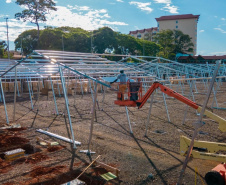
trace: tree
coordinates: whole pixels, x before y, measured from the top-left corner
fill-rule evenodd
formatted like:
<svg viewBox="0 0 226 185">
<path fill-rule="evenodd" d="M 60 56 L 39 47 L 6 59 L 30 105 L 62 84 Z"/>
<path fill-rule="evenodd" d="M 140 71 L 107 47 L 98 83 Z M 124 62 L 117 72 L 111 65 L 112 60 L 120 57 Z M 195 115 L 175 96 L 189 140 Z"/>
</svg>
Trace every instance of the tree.
<svg viewBox="0 0 226 185">
<path fill-rule="evenodd" d="M 183 34 L 183 32 L 179 30 L 174 30 L 175 47 L 174 52 L 175 54 L 180 53 L 194 52 L 193 51 L 194 44 L 191 41 L 192 38 L 188 36 L 190 35 Z"/>
<path fill-rule="evenodd" d="M 0 41 L 0 58 L 7 58 L 5 57 L 9 55 L 6 54 L 6 51 L 7 45 L 5 41 Z"/>
<path fill-rule="evenodd" d="M 152 56 L 156 56 L 156 55 L 160 50 L 161 46 L 153 42 L 142 39 L 139 39 L 138 44 L 139 42 L 139 53 L 138 53 L 139 55 Z"/>
<path fill-rule="evenodd" d="M 107 27 L 104 27 L 93 31 L 93 42 L 94 52 L 100 53 L 104 53 L 107 48 L 115 48 L 117 47 L 116 32 L 114 32 L 111 28 Z"/>
<path fill-rule="evenodd" d="M 139 49 L 139 42 L 138 44 L 139 39 L 137 39 L 129 35 L 122 34 L 118 34 L 117 37 L 117 42 L 118 46 L 116 51 L 118 54 L 126 54 L 127 52 L 127 51 L 131 54 L 136 54 L 136 51 L 140 50 Z"/>
<path fill-rule="evenodd" d="M 118 33 L 120 32 L 115 32 L 111 29 L 107 27 L 101 28 L 92 32 L 87 31 L 80 28 L 64 27 L 55 28 L 51 27 L 44 27 L 46 29 L 40 30 L 39 49 L 52 50 L 62 50 L 76 52 L 91 52 L 91 42 L 94 50 L 94 52 L 103 53 L 107 51 L 111 53 L 122 54 L 143 55 L 143 49 L 145 49 L 145 55 L 150 56 L 155 56 L 159 52 L 160 46 L 153 42 L 135 38 L 129 35 Z M 15 49 L 21 49 L 21 44 L 25 55 L 30 53 L 37 47 L 37 43 L 36 30 L 34 29 L 23 32 L 20 34 L 18 38 L 14 41 L 15 45 Z"/>
<path fill-rule="evenodd" d="M 40 42 L 39 47 L 42 49 L 51 50 L 62 50 L 75 52 L 90 52 L 91 45 L 90 42 L 90 33 L 80 28 L 64 27 L 55 28 L 49 27 L 47 27 L 43 30 L 41 30 L 40 35 Z"/>
<path fill-rule="evenodd" d="M 157 33 L 154 37 L 154 41 L 160 45 L 161 47 L 161 49 L 158 55 L 165 58 L 169 58 L 171 52 L 172 53 L 174 50 L 174 38 L 173 31 L 171 30 L 162 30 L 161 32 Z"/>
<path fill-rule="evenodd" d="M 87 53 L 91 51 L 91 43 L 90 39 L 89 34 L 88 34 L 84 32 L 73 32 L 75 33 L 65 34 L 64 36 L 64 40 L 65 50 L 75 52 L 73 51 L 80 52 L 87 52 Z"/>
<path fill-rule="evenodd" d="M 22 19 L 24 22 L 28 20 L 29 21 L 32 23 L 36 24 L 37 28 L 37 39 L 39 42 L 39 22 L 41 21 L 45 22 L 46 20 L 46 14 L 48 14 L 50 9 L 55 11 L 58 10 L 54 7 L 55 5 L 55 4 L 53 0 L 16 0 L 16 4 L 27 8 L 20 13 L 16 13 L 14 17 L 18 20 Z"/>
<path fill-rule="evenodd" d="M 161 49 L 159 53 L 158 52 L 158 56 L 165 57 L 163 58 L 175 59 L 176 54 L 179 53 L 184 53 L 193 52 L 193 44 L 190 37 L 179 30 L 162 30 L 154 36 L 154 41 L 160 45 L 161 47 Z"/>
<path fill-rule="evenodd" d="M 144 40 L 152 41 L 152 36 L 154 35 L 150 32 L 148 32 L 144 34 Z"/>
<path fill-rule="evenodd" d="M 87 31 L 82 29 L 82 28 L 62 27 L 58 28 L 56 28 L 62 30 L 63 32 L 64 45 L 64 49 L 67 51 L 87 52 L 87 53 L 91 51 L 91 36 L 90 32 Z"/>
<path fill-rule="evenodd" d="M 29 30 L 25 31 L 19 35 L 15 41 L 14 40 L 15 46 L 15 50 L 19 50 L 17 49 L 23 50 L 23 52 L 25 55 L 30 54 L 37 46 L 37 42 L 36 31 L 34 28 L 33 30 Z M 21 47 L 22 44 L 22 49 Z"/>
<path fill-rule="evenodd" d="M 63 50 L 62 45 L 62 36 L 64 32 L 62 30 L 53 28 L 47 28 L 43 30 L 42 29 L 40 35 L 39 48 L 46 50 Z"/>
</svg>

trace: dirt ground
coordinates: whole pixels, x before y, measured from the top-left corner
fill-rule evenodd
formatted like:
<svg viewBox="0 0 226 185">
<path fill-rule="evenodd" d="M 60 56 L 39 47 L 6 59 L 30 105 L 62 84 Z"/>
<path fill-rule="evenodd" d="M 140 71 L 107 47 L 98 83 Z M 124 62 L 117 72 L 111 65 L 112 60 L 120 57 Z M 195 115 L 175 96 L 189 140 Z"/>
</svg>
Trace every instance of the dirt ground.
<svg viewBox="0 0 226 185">
<path fill-rule="evenodd" d="M 91 156 L 93 160 L 100 154 L 99 161 L 119 169 L 120 170 L 119 179 L 107 182 L 98 175 L 106 171 L 97 167 L 89 168 L 79 179 L 84 181 L 88 184 L 130 184 L 138 185 L 151 184 L 156 185 L 167 184 L 171 185 L 176 184 L 185 158 L 179 154 L 180 140 L 180 134 L 191 138 L 193 133 L 193 128 L 192 123 L 198 120 L 198 116 L 193 108 L 188 108 L 187 118 L 185 124 L 182 124 L 186 105 L 170 97 L 166 97 L 166 100 L 170 118 L 170 123 L 168 120 L 161 91 L 156 92 L 146 138 L 144 137 L 150 102 L 147 102 L 141 110 L 133 107 L 129 107 L 129 114 L 133 133 L 131 135 L 126 115 L 125 107 L 120 107 L 114 104 L 116 97 L 116 92 L 110 91 L 105 94 L 105 99 L 102 92 L 98 92 L 98 101 L 99 107 L 97 108 L 91 147 L 91 150 L 97 153 Z M 90 130 L 92 106 L 92 98 L 91 94 L 76 94 L 74 102 L 74 96 L 69 96 L 69 105 L 74 134 L 75 139 L 81 142 L 81 146 L 77 146 L 75 153 L 75 160 L 73 164 L 73 170 L 69 170 L 72 157 L 71 148 L 70 144 L 47 136 L 36 131 L 36 129 L 42 129 L 68 138 L 69 123 L 65 109 L 64 96 L 57 97 L 57 104 L 60 115 L 57 116 L 52 95 L 40 97 L 39 107 L 37 100 L 35 91 L 33 100 L 34 108 L 32 111 L 30 104 L 29 95 L 25 93 L 20 97 L 17 98 L 16 110 L 16 123 L 22 125 L 22 129 L 0 130 L 0 184 L 62 184 L 74 179 L 87 167 L 90 162 L 89 157 L 85 154 L 78 151 L 88 149 L 88 142 Z M 209 160 L 191 159 L 185 172 L 183 183 L 187 185 L 191 185 L 195 184 L 196 171 L 198 172 L 197 177 L 197 184 L 202 184 L 205 174 L 218 164 L 219 162 Z M 202 120 L 206 123 L 200 130 L 197 139 L 201 140 L 226 143 L 226 134 L 222 132 L 218 129 L 218 123 L 206 117 Z M 4 160 L 3 156 L 3 152 L 13 149 L 20 147 L 26 150 L 26 156 L 17 160 L 10 162 Z M 217 94 L 217 99 L 219 106 L 226 108 L 226 85 L 224 82 Z M 50 141 L 56 141 L 60 143 L 60 146 L 53 148 L 48 148 L 38 145 L 36 141 L 37 136 Z M 13 119 L 13 94 L 7 94 L 7 110 L 11 123 Z M 203 104 L 205 98 L 204 87 L 198 87 L 199 93 L 195 93 L 195 99 L 198 104 Z M 5 114 L 3 104 L 0 104 L 0 121 L 2 126 L 5 126 Z M 225 110 L 219 110 L 213 109 L 214 113 L 226 119 Z M 189 93 L 185 84 L 183 92 L 189 98 Z M 172 88 L 181 94 L 181 89 L 176 86 Z M 210 107 L 214 96 L 211 96 L 208 106 Z M 12 141 L 10 145 L 8 141 Z"/>
</svg>

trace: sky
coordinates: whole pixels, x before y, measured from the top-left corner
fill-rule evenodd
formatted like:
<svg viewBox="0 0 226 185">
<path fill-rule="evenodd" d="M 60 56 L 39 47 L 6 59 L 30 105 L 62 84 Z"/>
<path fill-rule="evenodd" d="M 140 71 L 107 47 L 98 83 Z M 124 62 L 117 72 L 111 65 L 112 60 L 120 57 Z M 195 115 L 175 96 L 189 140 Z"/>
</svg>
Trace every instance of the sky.
<svg viewBox="0 0 226 185">
<path fill-rule="evenodd" d="M 46 26 L 60 27 L 61 26 L 80 27 L 86 30 L 93 30 L 105 26 L 111 27 L 114 30 L 126 34 L 133 30 L 148 28 L 157 26 L 156 18 L 167 15 L 191 14 L 200 16 L 198 23 L 197 36 L 197 55 L 226 55 L 226 0 L 145 0 L 55 0 L 57 11 L 52 11 L 47 16 L 47 21 L 40 24 L 41 30 Z M 29 29 L 36 29 L 36 25 L 28 22 L 23 22 L 14 18 L 15 13 L 21 12 L 25 7 L 21 7 L 14 2 L 17 0 L 0 0 L 0 40 L 7 40 L 6 27 L 6 18 L 8 18 L 9 36 L 9 40 L 10 50 L 14 50 L 14 41 L 18 36 L 22 32 Z"/>
</svg>

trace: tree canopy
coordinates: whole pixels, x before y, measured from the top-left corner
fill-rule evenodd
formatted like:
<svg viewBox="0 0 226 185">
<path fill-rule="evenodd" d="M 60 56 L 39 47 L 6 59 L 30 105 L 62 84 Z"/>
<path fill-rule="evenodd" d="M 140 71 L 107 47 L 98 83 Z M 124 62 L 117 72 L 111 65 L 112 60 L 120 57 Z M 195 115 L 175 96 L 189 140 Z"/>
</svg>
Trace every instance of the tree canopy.
<svg viewBox="0 0 226 185">
<path fill-rule="evenodd" d="M 37 33 L 37 38 L 39 41 L 39 22 L 41 21 L 45 22 L 46 20 L 46 14 L 50 13 L 49 12 L 49 10 L 57 10 L 54 6 L 56 5 L 54 1 L 52 0 L 16 0 L 16 4 L 17 4 L 26 8 L 21 12 L 15 14 L 15 18 L 18 20 L 29 21 L 32 23 L 36 24 L 38 30 Z"/>
<path fill-rule="evenodd" d="M 83 52 L 90 53 L 88 52 L 101 53 L 130 54 L 135 55 L 156 56 L 160 56 L 165 58 L 174 59 L 177 53 L 185 53 L 193 51 L 193 44 L 189 35 L 184 34 L 178 30 L 164 30 L 156 34 L 154 37 L 155 43 L 144 39 L 138 39 L 129 35 L 113 31 L 111 28 L 107 27 L 100 28 L 91 32 L 92 31 L 87 31 L 80 28 L 64 27 L 55 28 L 51 27 L 47 27 L 40 31 L 39 49 L 52 50 L 62 50 L 76 52 Z M 25 55 L 30 53 L 37 47 L 37 43 L 36 30 L 32 29 L 21 33 L 15 41 L 15 45 L 16 49 L 22 48 Z"/>
<path fill-rule="evenodd" d="M 193 46 L 194 46 L 191 40 L 192 38 L 182 32 L 183 31 L 177 30 L 162 30 L 154 36 L 154 41 L 160 45 L 161 45 L 161 49 L 158 55 L 165 58 L 174 59 L 177 53 L 184 53 L 193 52 Z"/>
<path fill-rule="evenodd" d="M 29 54 L 30 53 L 36 48 L 37 44 L 37 40 L 36 33 L 37 31 L 34 29 L 30 30 L 25 31 L 19 35 L 17 39 L 14 41 L 15 45 L 15 50 L 19 50 L 18 49 L 22 50 L 25 55 Z M 21 47 L 22 44 L 22 49 Z"/>
<path fill-rule="evenodd" d="M 0 58 L 7 58 L 8 55 L 7 55 L 6 51 L 7 45 L 5 41 L 0 41 Z"/>
<path fill-rule="evenodd" d="M 133 37 L 129 35 L 118 33 L 120 32 L 114 32 L 111 28 L 105 27 L 92 31 L 87 31 L 80 28 L 62 27 L 57 28 L 49 27 L 44 28 L 46 29 L 40 30 L 39 49 L 54 50 L 62 50 L 76 52 L 84 52 L 105 53 L 106 51 L 110 51 L 116 54 L 125 54 L 142 55 L 144 50 L 146 56 L 156 56 L 160 49 L 159 45 L 153 42 L 139 39 Z M 37 40 L 35 36 L 35 30 L 29 30 L 20 34 L 18 38 L 15 41 L 15 45 L 16 49 L 20 49 L 22 43 L 24 54 L 28 54 L 37 47 Z"/>
<path fill-rule="evenodd" d="M 174 52 L 177 53 L 182 53 L 193 52 L 193 49 L 194 45 L 191 41 L 192 38 L 187 35 L 188 34 L 183 34 L 183 32 L 179 30 L 174 30 L 175 46 Z"/>
</svg>

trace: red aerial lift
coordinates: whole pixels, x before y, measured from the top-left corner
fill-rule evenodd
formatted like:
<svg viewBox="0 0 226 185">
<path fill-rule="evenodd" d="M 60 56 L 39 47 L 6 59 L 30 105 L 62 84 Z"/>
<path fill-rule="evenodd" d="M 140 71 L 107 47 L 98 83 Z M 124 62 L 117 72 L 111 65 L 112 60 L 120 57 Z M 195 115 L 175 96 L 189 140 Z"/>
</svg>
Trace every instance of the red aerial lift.
<svg viewBox="0 0 226 185">
<path fill-rule="evenodd" d="M 124 99 L 125 90 L 118 92 L 117 99 L 113 102 L 117 105 L 122 106 L 135 107 L 142 108 L 143 106 L 154 91 L 158 88 L 164 93 L 169 96 L 173 97 L 195 109 L 199 112 L 201 112 L 202 107 L 185 97 L 173 90 L 165 86 L 158 82 L 154 82 L 152 86 L 148 90 L 144 96 L 142 96 L 142 82 L 133 82 L 127 81 L 127 87 L 128 99 Z M 226 145 L 222 144 L 210 142 L 195 141 L 194 145 L 202 148 L 205 147 L 206 149 L 210 148 L 207 153 L 203 152 L 193 151 L 192 154 L 194 158 L 211 159 L 209 160 L 225 161 L 225 155 L 219 155 L 210 152 L 216 152 L 221 149 L 223 150 Z M 206 174 L 205 179 L 208 185 L 226 185 L 226 164 L 223 163 L 218 165 L 211 171 Z M 226 132 L 226 120 L 207 110 L 205 110 L 204 114 L 219 123 L 219 129 L 224 132 Z M 186 154 L 188 147 L 189 149 L 190 141 L 182 136 L 181 140 L 180 149 L 181 156 L 182 155 Z"/>
<path fill-rule="evenodd" d="M 123 91 L 118 91 L 117 98 L 118 99 L 113 102 L 117 105 L 121 106 L 134 107 L 138 106 L 138 109 L 142 108 L 143 106 L 154 91 L 158 88 L 164 93 L 168 95 L 169 96 L 173 97 L 182 102 L 197 110 L 197 111 L 201 113 L 202 107 L 185 97 L 173 90 L 169 88 L 158 82 L 154 82 L 150 88 L 148 90 L 144 96 L 142 96 L 142 82 L 131 82 L 128 80 L 126 86 L 127 84 L 127 92 Z M 205 110 L 204 114 L 210 118 L 214 120 L 219 123 L 219 129 L 224 132 L 226 132 L 226 120 L 211 112 L 207 110 Z M 127 93 L 128 95 L 128 99 L 124 99 L 124 94 Z M 125 86 L 125 84 L 121 84 L 124 86 Z"/>
<path fill-rule="evenodd" d="M 195 109 L 198 109 L 199 106 L 194 102 L 185 97 L 173 90 L 165 86 L 158 82 L 154 82 L 153 84 L 148 90 L 144 96 L 142 96 L 142 82 L 129 82 L 128 80 L 127 84 L 128 94 L 128 98 L 129 99 L 125 100 L 120 99 L 121 95 L 120 96 L 121 92 L 118 92 L 118 100 L 115 100 L 115 104 L 122 106 L 134 107 L 138 106 L 139 109 L 143 107 L 143 106 L 154 91 L 155 89 L 160 88 L 161 91 L 166 94 L 177 99 L 182 102 L 190 106 Z"/>
</svg>

